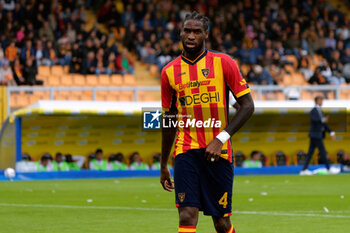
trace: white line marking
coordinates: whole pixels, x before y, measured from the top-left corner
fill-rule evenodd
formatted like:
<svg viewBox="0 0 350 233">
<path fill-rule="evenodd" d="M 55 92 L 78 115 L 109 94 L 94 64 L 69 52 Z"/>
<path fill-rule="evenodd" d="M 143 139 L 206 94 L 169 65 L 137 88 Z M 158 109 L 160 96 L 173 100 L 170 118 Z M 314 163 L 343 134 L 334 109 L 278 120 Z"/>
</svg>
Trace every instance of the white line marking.
<svg viewBox="0 0 350 233">
<path fill-rule="evenodd" d="M 132 207 L 110 206 L 85 206 L 65 205 L 61 205 L 39 204 L 27 204 L 5 203 L 0 203 L 0 206 L 5 207 L 22 207 L 45 208 L 51 208 L 74 209 L 83 209 L 106 210 L 133 210 L 146 211 L 169 212 L 174 212 L 178 209 L 154 208 Z M 335 218 L 350 218 L 350 216 L 342 215 L 319 214 L 297 213 L 280 212 L 266 211 L 233 211 L 234 214 L 255 215 L 266 215 L 281 216 L 304 217 L 314 217 Z"/>
</svg>

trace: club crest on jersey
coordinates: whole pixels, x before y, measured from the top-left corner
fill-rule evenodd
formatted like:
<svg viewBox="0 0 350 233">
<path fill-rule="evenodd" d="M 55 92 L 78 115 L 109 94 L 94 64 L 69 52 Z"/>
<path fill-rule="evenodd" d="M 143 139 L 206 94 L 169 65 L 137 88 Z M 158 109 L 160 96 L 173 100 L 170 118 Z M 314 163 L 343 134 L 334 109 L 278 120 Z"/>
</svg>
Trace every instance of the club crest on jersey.
<svg viewBox="0 0 350 233">
<path fill-rule="evenodd" d="M 210 72 L 209 68 L 205 68 L 207 69 L 203 69 L 201 70 L 204 77 L 207 78 L 209 74 L 209 70 Z"/>
<path fill-rule="evenodd" d="M 178 197 L 181 203 L 182 202 L 183 202 L 185 198 L 185 193 L 178 193 Z"/>
</svg>

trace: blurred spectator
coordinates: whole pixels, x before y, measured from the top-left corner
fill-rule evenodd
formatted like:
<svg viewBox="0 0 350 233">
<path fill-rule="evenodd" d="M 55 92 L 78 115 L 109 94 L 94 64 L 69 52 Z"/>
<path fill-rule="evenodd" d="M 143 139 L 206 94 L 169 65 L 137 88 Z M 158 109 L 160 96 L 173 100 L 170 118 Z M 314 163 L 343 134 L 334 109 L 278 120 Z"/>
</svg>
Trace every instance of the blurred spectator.
<svg viewBox="0 0 350 233">
<path fill-rule="evenodd" d="M 7 59 L 3 59 L 5 60 L 0 61 L 0 85 L 4 85 L 13 86 L 15 83 L 13 76 L 12 70 L 11 70 L 9 62 Z"/>
<path fill-rule="evenodd" d="M 106 74 L 110 75 L 112 72 L 112 71 L 109 67 L 108 69 L 107 61 L 105 55 L 104 50 L 103 48 L 99 48 L 96 55 L 96 66 L 95 73 L 98 75 L 102 74 Z"/>
<path fill-rule="evenodd" d="M 161 154 L 157 153 L 155 154 L 154 154 L 152 159 L 153 159 L 152 163 L 151 170 L 160 170 L 160 155 Z"/>
<path fill-rule="evenodd" d="M 149 170 L 149 166 L 145 163 L 143 161 L 138 152 L 135 152 L 131 154 L 129 158 L 130 163 L 129 168 L 131 170 Z"/>
<path fill-rule="evenodd" d="M 144 46 L 142 48 L 141 46 L 140 53 L 141 61 L 147 64 L 156 64 L 156 59 L 155 52 L 154 48 L 151 47 L 151 43 L 150 41 L 146 41 Z"/>
<path fill-rule="evenodd" d="M 255 65 L 252 70 L 248 73 L 248 81 L 256 84 L 267 85 L 273 85 L 273 78 L 269 72 L 264 68 L 259 65 Z"/>
<path fill-rule="evenodd" d="M 327 84 L 329 83 L 327 79 L 322 75 L 321 71 L 321 67 L 317 67 L 313 75 L 308 81 L 310 84 L 315 85 L 321 84 L 322 85 Z"/>
<path fill-rule="evenodd" d="M 53 45 L 52 41 L 47 41 L 46 46 L 43 51 L 43 57 L 44 59 L 43 64 L 51 66 L 57 64 L 58 62 L 57 51 L 54 47 L 53 49 Z"/>
<path fill-rule="evenodd" d="M 121 75 L 130 74 L 134 74 L 134 64 L 128 55 L 128 50 L 125 48 L 124 47 L 121 54 L 117 56 L 116 61 L 116 67 L 117 72 L 123 74 Z"/>
<path fill-rule="evenodd" d="M 32 159 L 29 154 L 22 154 L 22 160 L 18 162 L 16 162 L 15 168 L 16 172 L 33 172 L 37 171 L 37 167 L 35 163 L 35 162 L 32 161 Z"/>
<path fill-rule="evenodd" d="M 37 70 L 33 60 L 35 60 L 32 58 L 28 58 L 27 60 L 26 58 L 25 64 L 23 70 L 23 76 L 25 80 L 26 84 L 28 84 L 32 86 L 35 85 L 43 85 L 43 81 L 39 80 L 36 79 Z"/>
<path fill-rule="evenodd" d="M 97 149 L 95 153 L 95 158 L 90 161 L 89 164 L 89 169 L 91 170 L 106 171 L 108 167 L 108 163 L 107 160 L 103 159 L 103 153 L 102 149 Z"/>
<path fill-rule="evenodd" d="M 43 172 L 43 171 L 47 172 L 50 171 L 54 171 L 54 168 L 51 162 L 52 157 L 51 155 L 46 153 L 47 154 L 45 154 L 41 157 L 40 161 L 37 161 L 36 163 L 37 171 L 39 172 Z"/>
<path fill-rule="evenodd" d="M 108 168 L 109 166 L 108 170 L 128 170 L 128 168 L 124 161 L 124 157 L 122 153 L 116 153 L 118 154 L 114 154 L 109 157 L 109 161 Z"/>
<path fill-rule="evenodd" d="M 32 41 L 31 40 L 27 40 L 25 43 L 25 47 L 24 45 L 21 49 L 20 58 L 22 63 L 25 64 L 26 60 L 29 59 L 34 58 L 35 56 L 35 51 L 32 45 Z"/>
<path fill-rule="evenodd" d="M 12 68 L 13 74 L 14 79 L 16 83 L 18 86 L 22 85 L 26 85 L 27 83 L 26 79 L 23 76 L 23 74 L 21 66 L 19 59 L 16 59 L 14 62 L 14 64 Z"/>
<path fill-rule="evenodd" d="M 53 167 L 54 171 L 70 171 L 69 166 L 67 162 L 63 160 L 63 154 L 59 152 L 57 152 L 55 156 L 55 160 L 53 161 L 52 162 Z"/>
<path fill-rule="evenodd" d="M 5 57 L 11 62 L 12 62 L 16 59 L 18 48 L 16 46 L 14 41 L 11 41 L 10 45 L 5 49 Z"/>
<path fill-rule="evenodd" d="M 160 170 L 160 155 L 161 154 L 157 153 L 153 155 L 152 159 L 153 161 L 152 160 L 151 170 Z M 172 168 L 170 164 L 168 162 L 168 165 L 167 165 L 170 170 Z"/>
<path fill-rule="evenodd" d="M 95 74 L 96 61 L 95 54 L 93 51 L 89 51 L 91 52 L 88 52 L 87 57 L 84 61 L 83 59 L 82 73 L 85 74 Z"/>
<path fill-rule="evenodd" d="M 244 161 L 242 167 L 247 168 L 261 168 L 263 166 L 261 160 L 261 155 L 259 151 L 252 151 L 250 156 L 251 158 Z"/>
<path fill-rule="evenodd" d="M 340 60 L 340 52 L 336 50 L 335 49 L 332 53 L 330 62 L 330 66 L 332 73 L 331 77 L 330 78 L 330 83 L 335 85 L 339 85 L 343 83 L 345 83 L 345 79 L 342 77 L 343 65 Z"/>
<path fill-rule="evenodd" d="M 73 160 L 73 158 L 71 154 L 66 154 L 65 157 L 65 162 L 66 162 L 68 166 L 70 171 L 75 171 L 80 170 L 80 166 Z"/>
<path fill-rule="evenodd" d="M 302 51 L 301 52 L 301 56 L 298 60 L 298 69 L 300 73 L 302 73 L 307 81 L 310 79 L 313 74 L 313 72 L 311 68 L 310 67 L 309 61 L 307 56 L 307 52 L 308 51 L 304 50 Z"/>
</svg>

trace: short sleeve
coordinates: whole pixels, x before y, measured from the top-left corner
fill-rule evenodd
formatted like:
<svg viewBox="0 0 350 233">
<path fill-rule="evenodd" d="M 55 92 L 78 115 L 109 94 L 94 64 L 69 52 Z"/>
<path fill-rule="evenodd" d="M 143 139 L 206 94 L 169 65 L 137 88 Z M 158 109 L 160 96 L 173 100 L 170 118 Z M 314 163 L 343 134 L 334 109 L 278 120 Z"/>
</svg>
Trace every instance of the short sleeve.
<svg viewBox="0 0 350 233">
<path fill-rule="evenodd" d="M 169 111 L 172 105 L 172 99 L 174 92 L 174 91 L 169 82 L 169 79 L 166 73 L 165 69 L 163 69 L 161 73 L 161 94 L 162 110 L 166 112 Z"/>
<path fill-rule="evenodd" d="M 250 90 L 248 85 L 246 81 L 242 76 L 240 72 L 237 64 L 235 60 L 231 58 L 227 57 L 229 58 L 225 59 L 225 63 L 223 64 L 224 76 L 225 81 L 233 92 L 233 93 L 237 99 L 238 98 L 246 94 L 250 93 Z"/>
</svg>

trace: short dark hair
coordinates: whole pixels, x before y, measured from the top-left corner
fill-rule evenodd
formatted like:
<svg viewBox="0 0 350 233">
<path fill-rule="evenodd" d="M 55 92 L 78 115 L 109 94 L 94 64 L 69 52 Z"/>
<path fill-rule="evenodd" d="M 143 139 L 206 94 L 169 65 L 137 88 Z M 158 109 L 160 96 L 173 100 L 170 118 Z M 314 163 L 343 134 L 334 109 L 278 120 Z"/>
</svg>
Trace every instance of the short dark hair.
<svg viewBox="0 0 350 233">
<path fill-rule="evenodd" d="M 202 22 L 203 25 L 203 29 L 204 27 L 205 31 L 207 31 L 209 26 L 209 19 L 204 15 L 197 12 L 198 11 L 194 11 L 192 12 L 187 14 L 185 17 L 183 24 L 188 20 L 197 20 Z"/>
<path fill-rule="evenodd" d="M 95 152 L 95 154 L 99 153 L 103 153 L 103 150 L 100 148 L 98 148 Z"/>
<path fill-rule="evenodd" d="M 260 156 L 260 152 L 256 150 L 252 151 L 250 155 L 252 159 L 252 157 L 256 154 L 259 154 Z"/>
<path fill-rule="evenodd" d="M 319 95 L 315 97 L 314 101 L 317 102 L 318 99 L 324 99 L 324 97 L 320 95 Z"/>
</svg>

